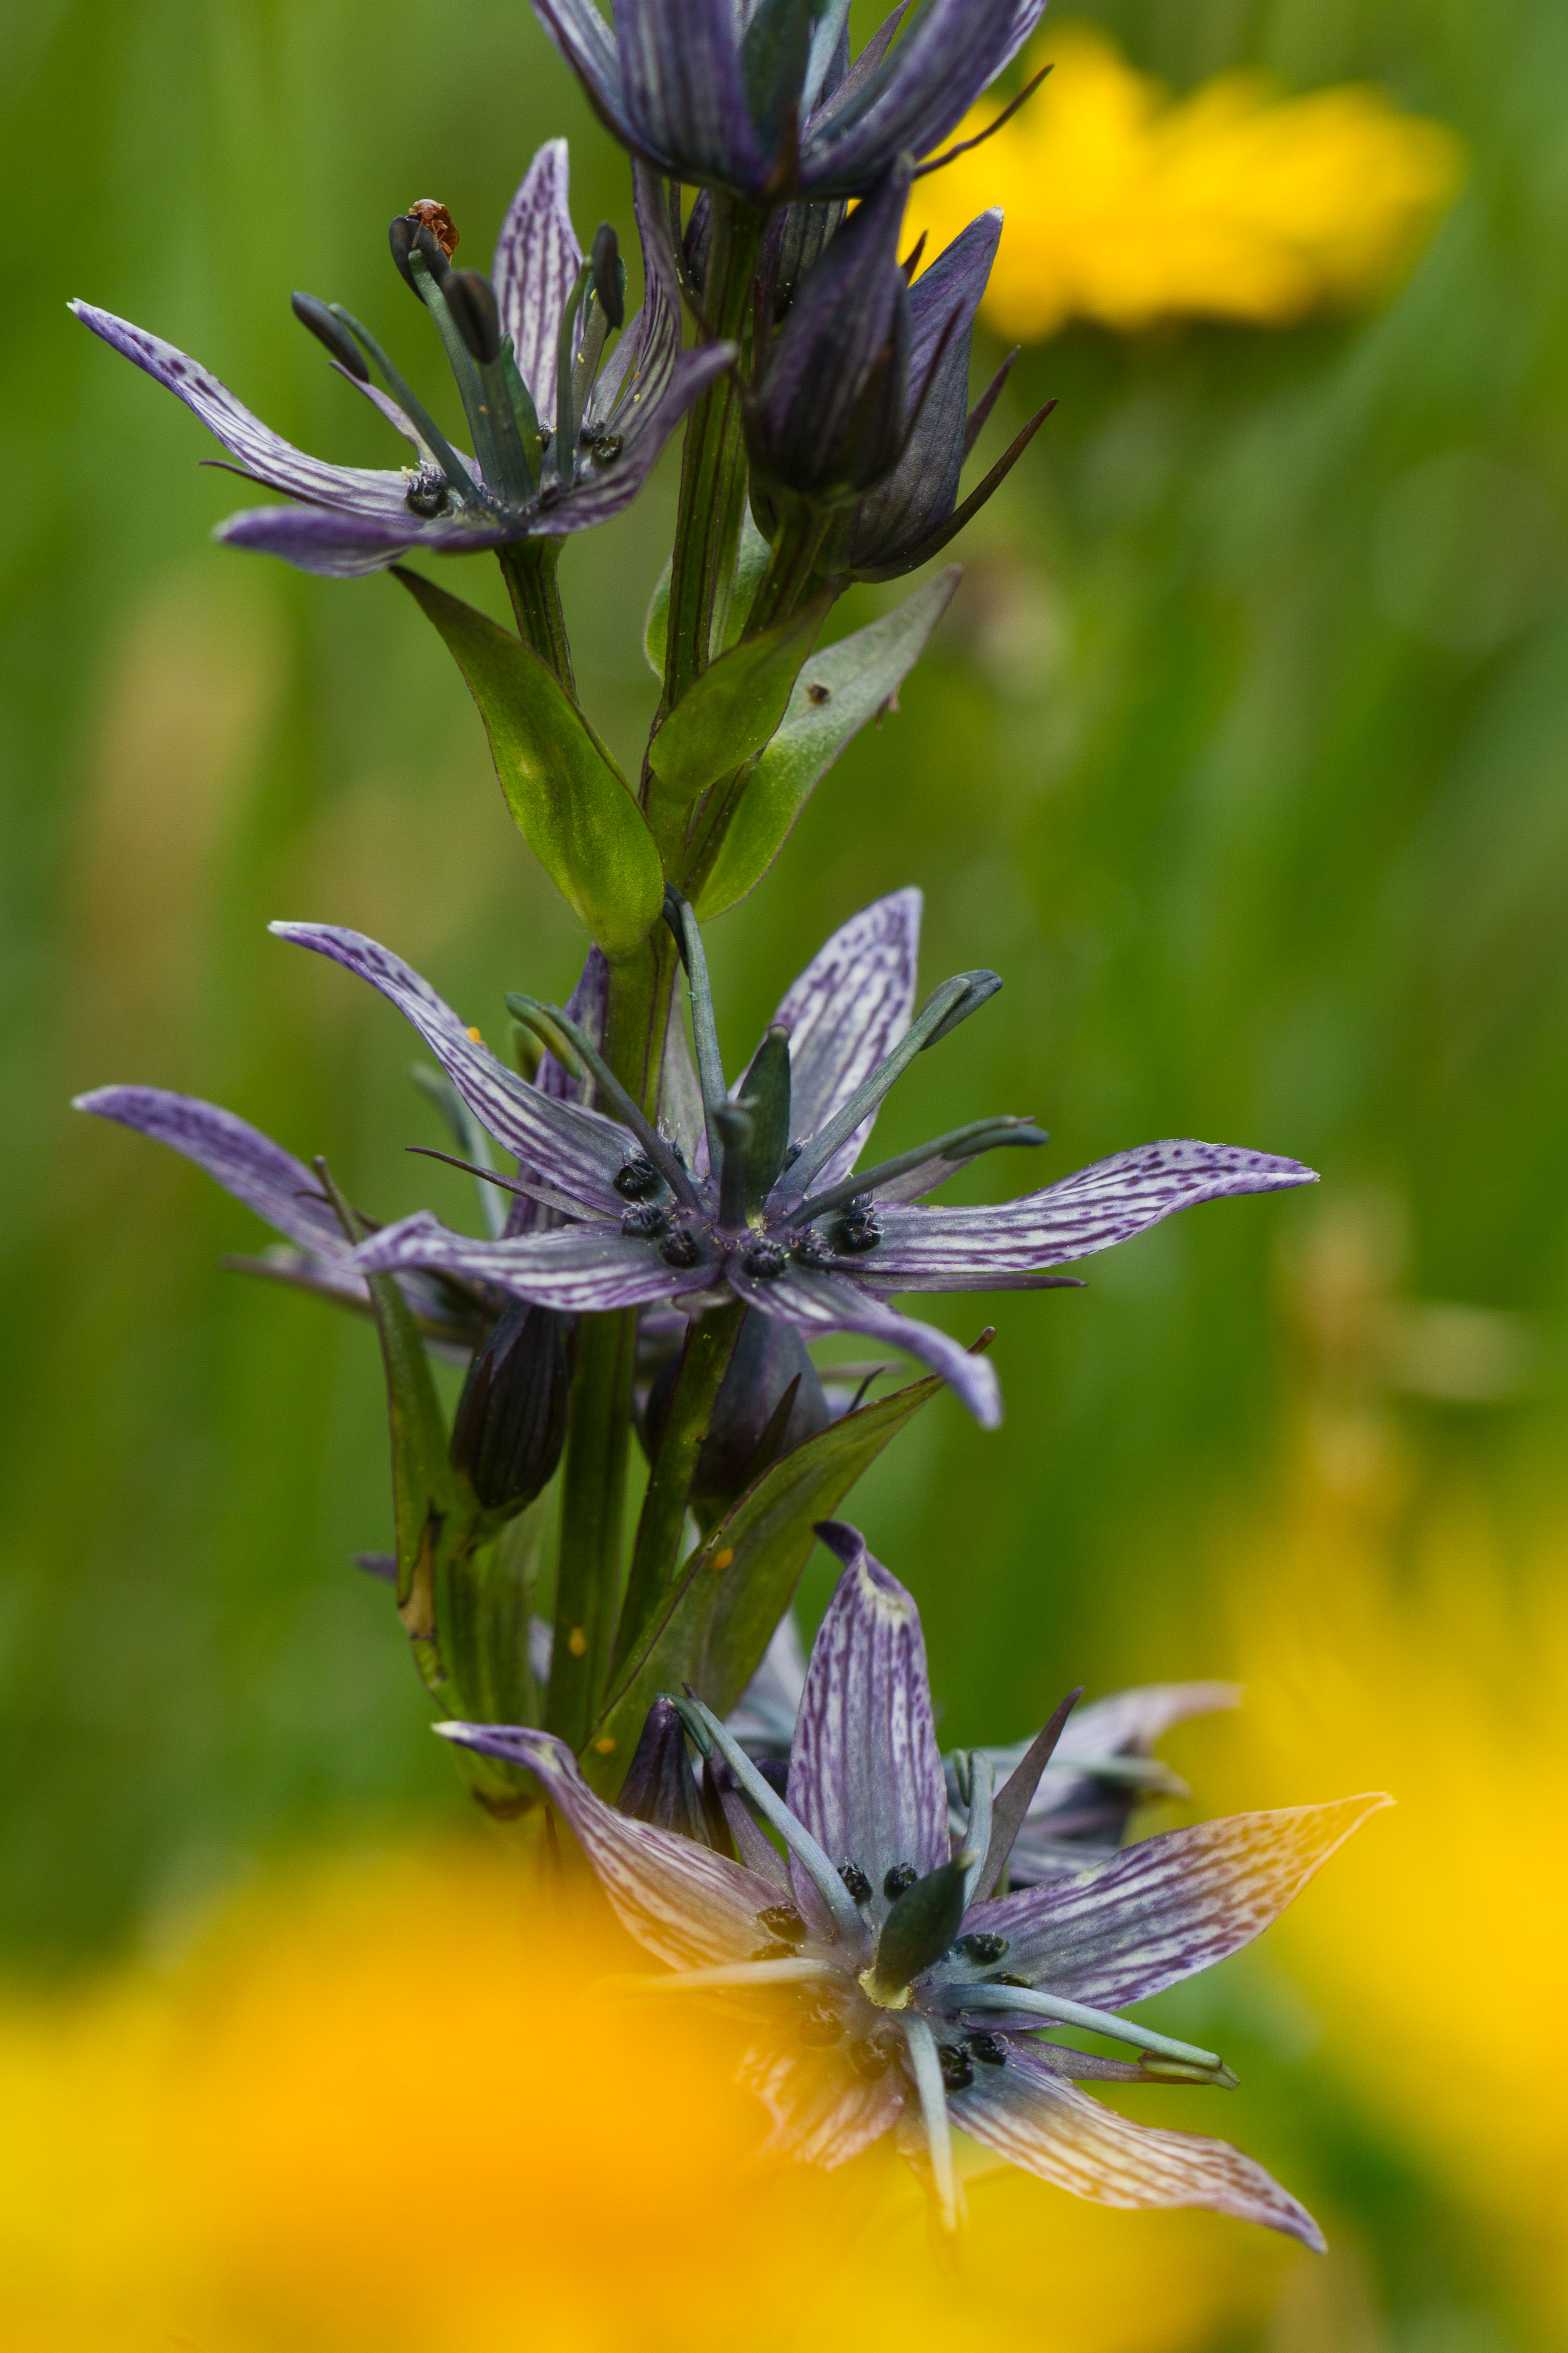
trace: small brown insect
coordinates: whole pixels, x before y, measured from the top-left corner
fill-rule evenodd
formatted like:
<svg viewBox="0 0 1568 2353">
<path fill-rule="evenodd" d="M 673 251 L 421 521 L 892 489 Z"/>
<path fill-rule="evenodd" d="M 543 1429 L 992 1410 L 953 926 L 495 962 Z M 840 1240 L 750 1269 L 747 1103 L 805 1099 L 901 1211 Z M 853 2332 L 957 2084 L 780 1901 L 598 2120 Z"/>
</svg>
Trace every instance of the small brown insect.
<svg viewBox="0 0 1568 2353">
<path fill-rule="evenodd" d="M 430 230 L 448 260 L 459 240 L 458 229 L 445 204 L 434 199 L 419 199 L 407 207 L 407 218 Z"/>
<path fill-rule="evenodd" d="M 806 690 L 809 700 L 815 704 L 819 705 L 825 703 L 830 699 L 831 690 L 826 685 L 816 681 L 807 681 Z"/>
</svg>

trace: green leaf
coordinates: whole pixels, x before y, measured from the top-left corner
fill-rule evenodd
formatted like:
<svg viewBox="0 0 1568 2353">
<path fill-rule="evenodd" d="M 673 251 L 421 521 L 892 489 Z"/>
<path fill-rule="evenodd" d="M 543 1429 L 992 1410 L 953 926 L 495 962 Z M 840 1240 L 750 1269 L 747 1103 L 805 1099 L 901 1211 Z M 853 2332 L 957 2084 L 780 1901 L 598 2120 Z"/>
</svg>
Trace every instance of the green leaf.
<svg viewBox="0 0 1568 2353">
<path fill-rule="evenodd" d="M 650 765 L 665 786 L 689 797 L 741 767 L 764 747 L 784 718 L 797 677 L 815 643 L 835 593 L 826 588 L 796 614 L 722 653 L 701 672 L 654 735 L 647 753 Z"/>
<path fill-rule="evenodd" d="M 662 682 L 665 672 L 668 618 L 673 571 L 673 557 L 667 559 L 649 601 L 644 621 L 643 646 L 645 659 L 656 678 Z"/>
<path fill-rule="evenodd" d="M 445 639 L 469 687 L 487 729 L 495 765 L 511 813 L 531 850 L 607 956 L 615 960 L 634 952 L 645 940 L 663 907 L 664 876 L 657 848 L 633 794 L 602 744 L 550 670 L 528 646 L 486 617 L 411 571 L 392 567 Z"/>
<path fill-rule="evenodd" d="M 617 1788 L 653 1699 L 660 1690 L 679 1690 L 687 1682 L 721 1716 L 731 1708 L 754 1672 L 815 1545 L 814 1524 L 833 1514 L 849 1490 L 892 1438 L 944 1384 L 933 1376 L 845 1416 L 770 1468 L 689 1556 L 582 1754 L 583 1771 L 604 1790 Z"/>
<path fill-rule="evenodd" d="M 781 724 L 757 762 L 696 905 L 700 921 L 710 921 L 744 898 L 773 861 L 817 785 L 849 742 L 891 697 L 918 659 L 958 585 L 960 567 L 947 568 L 889 615 L 826 648 L 804 665 Z"/>
<path fill-rule="evenodd" d="M 733 579 L 725 609 L 724 646 L 732 645 L 740 635 L 772 554 L 771 546 L 755 524 L 748 503 L 742 510 Z M 672 575 L 672 559 L 668 559 L 651 596 L 645 617 L 643 641 L 645 658 L 655 677 L 662 682 L 666 670 L 668 613 Z"/>
</svg>

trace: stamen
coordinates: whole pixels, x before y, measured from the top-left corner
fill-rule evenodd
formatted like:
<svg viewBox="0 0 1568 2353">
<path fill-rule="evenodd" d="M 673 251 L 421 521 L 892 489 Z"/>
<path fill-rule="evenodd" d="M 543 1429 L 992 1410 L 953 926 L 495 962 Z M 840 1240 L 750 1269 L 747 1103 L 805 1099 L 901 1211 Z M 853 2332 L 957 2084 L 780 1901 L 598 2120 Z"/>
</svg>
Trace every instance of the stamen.
<svg viewBox="0 0 1568 2353">
<path fill-rule="evenodd" d="M 517 993 L 508 993 L 505 1002 L 515 1018 L 552 1044 L 551 1030 L 557 1030 L 570 1044 L 605 1097 L 640 1142 L 645 1154 L 677 1198 L 690 1207 L 701 1208 L 700 1195 L 679 1159 L 614 1073 L 584 1031 L 561 1009 Z"/>
<path fill-rule="evenodd" d="M 805 1921 L 794 1905 L 779 1905 L 764 1908 L 758 1915 L 760 1924 L 774 1936 L 795 1946 L 804 1941 L 807 1933 Z"/>
<path fill-rule="evenodd" d="M 989 2066 L 999 2067 L 1006 2063 L 1006 2047 L 1001 2038 L 988 2031 L 977 2031 L 965 2036 L 965 2046 L 973 2058 Z"/>
<path fill-rule="evenodd" d="M 682 1696 L 674 1703 L 705 1756 L 718 1750 L 745 1793 L 778 1831 L 823 1898 L 840 1938 L 853 1947 L 864 1939 L 864 1925 L 842 1880 L 818 1842 L 773 1789 L 729 1731 L 699 1699 Z"/>
<path fill-rule="evenodd" d="M 883 1894 L 889 1901 L 894 1901 L 916 1883 L 919 1874 L 913 1864 L 904 1863 L 890 1868 L 884 1876 Z"/>
<path fill-rule="evenodd" d="M 863 1194 L 874 1194 L 879 1187 L 938 1156 L 956 1166 L 990 1149 L 1014 1145 L 1037 1145 L 1047 1144 L 1050 1136 L 1026 1117 L 1001 1117 L 973 1122 L 870 1168 L 855 1173 L 802 1204 L 796 1214 L 805 1223 Z"/>
<path fill-rule="evenodd" d="M 291 308 L 295 316 L 324 346 L 342 367 L 362 383 L 370 381 L 368 366 L 354 343 L 326 305 L 306 292 L 295 291 L 290 298 Z"/>
<path fill-rule="evenodd" d="M 612 225 L 602 222 L 595 236 L 590 259 L 594 291 L 612 329 L 618 331 L 624 326 L 626 270 L 619 256 L 617 236 Z"/>
<path fill-rule="evenodd" d="M 469 347 L 447 301 L 444 288 L 453 272 L 433 273 L 423 243 L 416 240 L 408 254 L 408 269 L 441 337 L 468 420 L 485 489 L 499 497 L 501 485 L 501 470 L 492 415 Z"/>
<path fill-rule="evenodd" d="M 955 1955 L 976 1966 L 989 1966 L 1003 1959 L 1009 1949 L 1009 1941 L 1005 1936 L 993 1932 L 972 1932 L 960 1937 L 952 1948 Z"/>
<path fill-rule="evenodd" d="M 844 2018 L 829 2004 L 819 2000 L 809 2003 L 805 2010 L 798 2029 L 800 2040 L 810 2046 L 826 2047 L 841 2041 L 845 2032 Z"/>
<path fill-rule="evenodd" d="M 574 412 L 574 359 L 584 301 L 592 282 L 592 262 L 584 262 L 562 311 L 557 341 L 556 411 L 550 459 L 554 476 L 563 490 L 572 487 L 581 413 Z"/>
<path fill-rule="evenodd" d="M 959 1998 L 964 2011 L 991 2010 L 1026 2012 L 1122 2042 L 1131 2047 L 1196 2068 L 1207 2078 L 1222 2073 L 1225 2065 L 1219 2055 L 1171 2038 L 1124 2018 L 1033 1989 L 1015 1988 L 995 1980 L 963 1989 Z"/>
<path fill-rule="evenodd" d="M 607 1988 L 629 1993 L 688 1992 L 774 1984 L 801 1984 L 839 1974 L 831 1960 L 803 1956 L 765 1961 L 754 1961 L 670 1973 L 664 1976 L 616 1976 L 602 1981 Z"/>
<path fill-rule="evenodd" d="M 481 510 L 484 502 L 469 471 L 423 406 L 386 353 L 368 331 L 341 303 L 329 306 L 333 316 L 349 330 L 373 365 L 380 372 L 387 389 L 402 409 L 444 473 L 452 494 L 469 510 Z"/>
<path fill-rule="evenodd" d="M 994 1771 L 990 1758 L 979 1751 L 972 1756 L 972 1795 L 964 1843 L 973 1857 L 965 1877 L 963 1901 L 965 1911 L 976 1898 L 989 1850 L 992 1831 Z"/>
<path fill-rule="evenodd" d="M 900 2020 L 925 2126 L 933 2181 L 942 2229 L 954 2235 L 959 2226 L 959 2200 L 942 2064 L 931 2029 L 922 2017 L 915 2013 Z"/>
<path fill-rule="evenodd" d="M 622 1216 L 620 1229 L 624 1237 L 650 1240 L 663 1236 L 668 1229 L 669 1215 L 667 1209 L 653 1201 L 632 1204 Z"/>
<path fill-rule="evenodd" d="M 852 1861 L 846 1861 L 839 1865 L 839 1875 L 856 1905 L 863 1905 L 870 1899 L 872 1893 L 871 1883 L 863 1871 Z"/>
<path fill-rule="evenodd" d="M 700 1263 L 703 1254 L 701 1248 L 695 1237 L 684 1228 L 678 1228 L 664 1238 L 659 1244 L 659 1255 L 667 1265 L 679 1270 L 688 1270 Z"/>
<path fill-rule="evenodd" d="M 624 1198 L 633 1201 L 647 1200 L 658 1192 L 662 1181 L 652 1163 L 643 1155 L 639 1154 L 629 1159 L 612 1180 L 614 1189 Z"/>
<path fill-rule="evenodd" d="M 969 2088 L 973 2080 L 973 2066 L 970 2054 L 963 2045 L 942 2043 L 937 2047 L 944 2088 L 949 2094 Z"/>
</svg>

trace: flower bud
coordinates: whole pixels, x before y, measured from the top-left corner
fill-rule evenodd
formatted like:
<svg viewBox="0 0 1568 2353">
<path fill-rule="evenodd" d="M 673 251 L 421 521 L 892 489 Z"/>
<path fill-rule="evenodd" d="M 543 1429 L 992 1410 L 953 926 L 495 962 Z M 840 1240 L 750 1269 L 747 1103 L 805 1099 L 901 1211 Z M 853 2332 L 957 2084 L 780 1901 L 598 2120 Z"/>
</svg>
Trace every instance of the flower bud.
<svg viewBox="0 0 1568 2353">
<path fill-rule="evenodd" d="M 369 382 L 369 367 L 351 334 L 328 307 L 311 295 L 296 290 L 289 299 L 294 315 L 324 346 L 342 368 L 360 382 Z"/>
<path fill-rule="evenodd" d="M 548 1309 L 516 1302 L 509 1304 L 473 1358 L 454 1419 L 450 1443 L 451 1463 L 467 1477 L 485 1511 L 513 1516 L 539 1493 L 555 1471 L 564 1438 L 567 1381 L 565 1357 L 559 1318 Z"/>
<path fill-rule="evenodd" d="M 497 301 L 491 282 L 479 272 L 467 269 L 451 269 L 442 282 L 442 291 L 464 343 L 473 359 L 481 366 L 492 364 L 500 355 L 501 333 Z"/>
<path fill-rule="evenodd" d="M 599 303 L 613 329 L 620 330 L 625 321 L 625 268 L 619 259 L 617 234 L 609 223 L 602 223 L 595 235 L 591 254 L 592 284 Z"/>
<path fill-rule="evenodd" d="M 663 1695 L 655 1700 L 646 1719 L 616 1802 L 619 1812 L 705 1844 L 710 1843 L 705 1810 L 690 1759 L 686 1728 L 672 1700 Z"/>
<path fill-rule="evenodd" d="M 819 1377 L 796 1331 L 778 1320 L 753 1310 L 746 1314 L 700 1450 L 689 1500 L 701 1521 L 711 1523 L 768 1464 L 827 1426 L 830 1413 Z M 658 1450 L 681 1361 L 678 1350 L 662 1369 L 649 1395 L 643 1419 L 649 1456 Z"/>
</svg>

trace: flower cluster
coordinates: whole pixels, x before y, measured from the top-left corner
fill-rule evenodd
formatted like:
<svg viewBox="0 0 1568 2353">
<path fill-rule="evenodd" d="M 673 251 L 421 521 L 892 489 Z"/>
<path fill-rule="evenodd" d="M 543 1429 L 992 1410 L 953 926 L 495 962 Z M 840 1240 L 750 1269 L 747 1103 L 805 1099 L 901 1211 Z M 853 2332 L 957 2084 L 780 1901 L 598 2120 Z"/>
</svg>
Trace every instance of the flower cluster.
<svg viewBox="0 0 1568 2353">
<path fill-rule="evenodd" d="M 80 1107 L 163 1141 L 209 1171 L 280 1237 L 257 1268 L 374 1318 L 392 1430 L 394 1550 L 364 1558 L 395 1584 L 399 1619 L 474 1794 L 491 1812 L 565 1822 L 623 1921 L 670 1969 L 635 1998 L 687 1990 L 751 2006 L 759 2036 L 746 2073 L 774 2116 L 774 2146 L 832 2166 L 896 2131 L 951 2232 L 961 2219 L 954 2127 L 1008 2160 L 1110 2204 L 1206 2204 L 1321 2242 L 1297 2201 L 1227 2146 L 1136 2126 L 1085 2096 L 1085 2081 L 1230 2082 L 1222 2062 L 1122 2012 L 1256 1936 L 1375 1800 L 1237 1819 L 1123 1845 L 1138 1801 L 1179 1788 L 1152 1754 L 1164 1727 L 1236 1696 L 1219 1684 L 1153 1686 L 1058 1716 L 1026 1747 L 938 1755 L 915 1605 L 835 1514 L 858 1476 L 946 1387 L 989 1430 L 1003 1417 L 989 1357 L 892 1304 L 900 1294 L 1053 1289 L 1071 1266 L 1196 1203 L 1313 1183 L 1313 1172 L 1279 1153 L 1180 1139 L 1131 1145 L 1041 1188 L 978 1208 L 930 1198 L 994 1149 L 1048 1144 L 1028 1115 L 988 1114 L 880 1160 L 868 1148 L 880 1104 L 917 1055 L 949 1039 L 1002 986 L 989 968 L 959 972 L 918 999 L 919 893 L 895 890 L 839 926 L 804 967 L 737 1078 L 723 1070 L 702 929 L 756 888 L 834 761 L 895 698 L 959 583 L 949 569 L 877 617 L 823 643 L 838 596 L 923 566 L 998 487 L 1047 413 L 1036 413 L 965 498 L 962 473 L 1004 391 L 1006 360 L 972 406 L 970 353 L 1001 231 L 988 201 L 919 275 L 906 225 L 911 190 L 954 153 L 936 151 L 1034 32 L 1044 0 L 920 0 L 851 55 L 845 0 L 620 0 L 611 26 L 592 0 L 536 0 L 546 28 L 629 158 L 642 300 L 631 315 L 617 232 L 603 223 L 584 251 L 569 216 L 564 142 L 540 150 L 503 222 L 489 275 L 456 264 L 458 227 L 437 199 L 418 199 L 390 224 L 392 263 L 437 330 L 472 447 L 451 443 L 374 332 L 341 306 L 297 291 L 293 311 L 413 452 L 395 470 L 327 464 L 281 440 L 185 353 L 87 303 L 77 315 L 202 417 L 237 471 L 285 499 L 223 523 L 219 537 L 329 575 L 394 570 L 452 652 L 484 723 L 510 813 L 590 939 L 570 1003 L 514 992 L 503 1051 L 386 946 L 328 923 L 272 927 L 366 982 L 409 1020 L 438 1067 L 423 1074 L 482 1203 L 478 1233 L 420 1212 L 381 1227 L 335 1179 L 213 1104 L 139 1086 L 100 1087 Z M 644 633 L 662 696 L 636 776 L 619 769 L 578 697 L 556 567 L 572 536 L 623 510 L 679 426 L 684 432 L 678 529 Z M 405 560 L 489 551 L 500 559 L 517 627 L 504 629 Z M 807 1666 L 791 1655 L 790 1599 L 818 1540 L 845 1567 Z M 808 1349 L 842 1333 L 913 1356 L 926 1375 L 868 1403 L 879 1364 L 847 1381 Z M 534 1609 L 536 1561 L 553 1532 L 552 1614 Z M 1111 2038 L 1134 2062 L 1069 2048 L 1063 2031 Z M 628 1543 L 631 1446 L 649 1467 Z M 465 1366 L 450 1414 L 432 1360 Z"/>
</svg>

